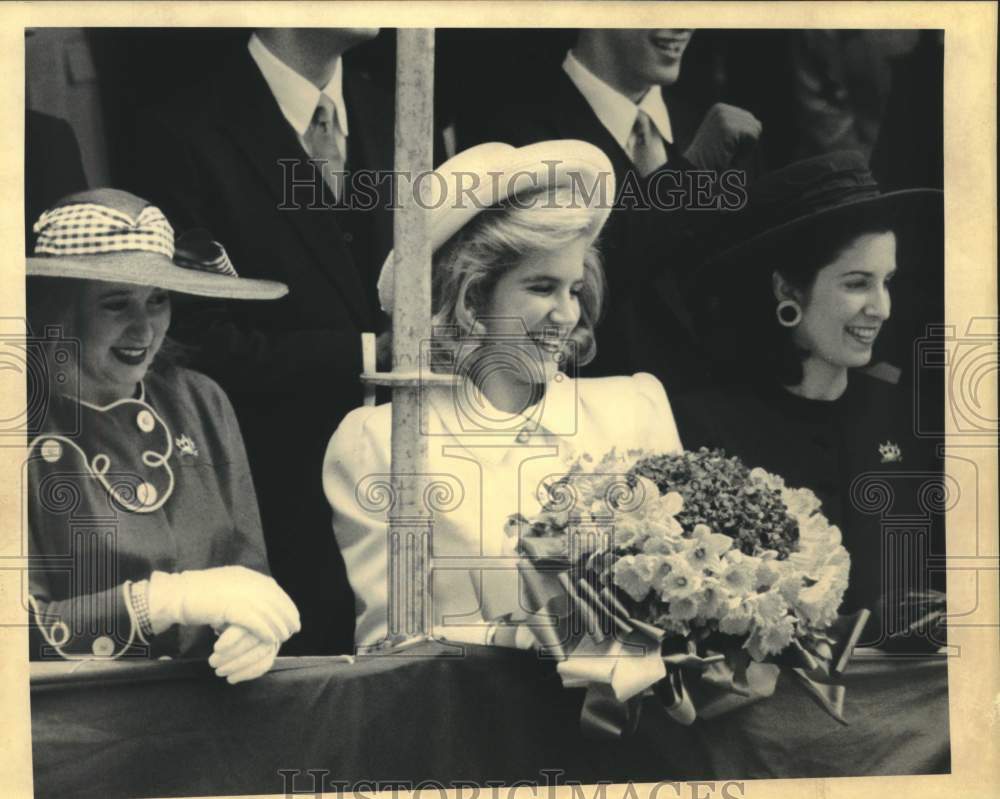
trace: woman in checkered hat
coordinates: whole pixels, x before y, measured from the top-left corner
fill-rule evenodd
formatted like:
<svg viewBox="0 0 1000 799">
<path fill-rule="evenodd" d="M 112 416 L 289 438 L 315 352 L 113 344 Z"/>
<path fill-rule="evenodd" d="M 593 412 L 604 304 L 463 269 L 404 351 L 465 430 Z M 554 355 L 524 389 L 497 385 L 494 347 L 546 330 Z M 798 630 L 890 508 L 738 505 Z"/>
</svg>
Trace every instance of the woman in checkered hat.
<svg viewBox="0 0 1000 799">
<path fill-rule="evenodd" d="M 288 291 L 281 283 L 239 278 L 221 247 L 200 232 L 178 238 L 161 212 L 144 200 L 122 191 L 101 188 L 69 196 L 39 217 L 34 257 L 28 258 L 29 369 L 28 550 L 31 562 L 29 604 L 34 624 L 32 658 L 206 657 L 219 675 L 235 683 L 267 672 L 280 645 L 300 628 L 297 608 L 269 574 L 257 504 L 241 435 L 231 405 L 222 390 L 206 376 L 172 365 L 163 356 L 174 293 L 237 299 L 276 299 Z"/>
</svg>

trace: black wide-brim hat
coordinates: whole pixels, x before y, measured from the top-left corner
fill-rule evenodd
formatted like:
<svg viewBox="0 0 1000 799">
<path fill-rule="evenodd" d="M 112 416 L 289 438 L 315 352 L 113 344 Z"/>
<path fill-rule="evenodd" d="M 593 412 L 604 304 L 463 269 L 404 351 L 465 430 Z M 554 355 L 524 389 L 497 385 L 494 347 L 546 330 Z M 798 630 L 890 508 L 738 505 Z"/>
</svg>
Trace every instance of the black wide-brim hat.
<svg viewBox="0 0 1000 799">
<path fill-rule="evenodd" d="M 728 216 L 721 232 L 721 246 L 705 261 L 703 276 L 715 275 L 729 267 L 757 260 L 778 248 L 792 246 L 812 232 L 838 225 L 844 230 L 861 232 L 881 228 L 896 230 L 910 223 L 928 222 L 932 217 L 939 220 L 943 205 L 943 192 L 937 189 L 920 188 L 881 193 L 864 156 L 856 151 L 838 151 L 799 161 L 761 176 L 749 189 L 746 206 Z"/>
</svg>

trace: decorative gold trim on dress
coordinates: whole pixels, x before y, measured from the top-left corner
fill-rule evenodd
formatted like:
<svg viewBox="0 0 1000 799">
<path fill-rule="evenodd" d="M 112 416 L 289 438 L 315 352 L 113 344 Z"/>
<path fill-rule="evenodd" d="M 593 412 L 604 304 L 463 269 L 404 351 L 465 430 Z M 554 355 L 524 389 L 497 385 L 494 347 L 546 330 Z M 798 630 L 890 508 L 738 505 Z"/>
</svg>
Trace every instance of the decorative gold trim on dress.
<svg viewBox="0 0 1000 799">
<path fill-rule="evenodd" d="M 175 484 L 175 478 L 168 462 L 174 448 L 174 439 L 170 429 L 156 410 L 142 400 L 132 399 L 122 399 L 105 406 L 99 406 L 80 400 L 80 404 L 99 412 L 106 412 L 123 404 L 134 403 L 142 408 L 136 416 L 136 423 L 144 433 L 151 433 L 156 430 L 156 422 L 165 429 L 166 453 L 144 450 L 140 456 L 142 463 L 151 469 L 164 468 L 168 483 L 162 494 L 151 482 L 145 481 L 136 486 L 134 501 L 121 489 L 111 485 L 105 477 L 111 466 L 111 459 L 106 453 L 97 453 L 91 459 L 77 443 L 63 436 L 54 434 L 40 434 L 29 444 L 29 457 L 40 441 L 39 451 L 44 460 L 50 463 L 56 462 L 62 457 L 65 445 L 71 447 L 80 454 L 90 474 L 118 504 L 129 511 L 137 513 L 149 513 L 160 509 L 172 494 Z M 194 450 L 193 454 L 197 456 L 197 450 L 189 437 L 182 435 Z M 152 418 L 154 426 L 147 430 L 148 424 L 143 424 L 148 417 Z"/>
<path fill-rule="evenodd" d="M 128 638 L 121 650 L 115 653 L 112 639 L 106 636 L 97 637 L 92 644 L 92 654 L 87 655 L 66 653 L 63 648 L 71 641 L 69 626 L 61 619 L 57 619 L 48 628 L 43 621 L 44 614 L 41 610 L 35 597 L 29 594 L 28 599 L 36 626 L 46 642 L 64 659 L 73 661 L 116 660 L 126 653 L 135 641 L 138 633 L 138 623 L 133 609 L 128 599 L 128 591 L 131 581 L 126 581 L 121 587 L 123 593 L 122 600 L 125 604 L 130 621 L 130 629 Z M 105 642 L 111 643 L 112 649 L 105 654 L 103 652 L 106 648 Z"/>
</svg>

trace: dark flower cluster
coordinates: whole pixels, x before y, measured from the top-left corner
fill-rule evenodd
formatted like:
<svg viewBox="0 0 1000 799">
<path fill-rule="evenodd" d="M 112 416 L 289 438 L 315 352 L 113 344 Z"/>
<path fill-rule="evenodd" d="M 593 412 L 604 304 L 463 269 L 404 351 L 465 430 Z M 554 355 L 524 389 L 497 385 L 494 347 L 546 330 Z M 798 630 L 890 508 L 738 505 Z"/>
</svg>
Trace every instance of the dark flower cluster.
<svg viewBox="0 0 1000 799">
<path fill-rule="evenodd" d="M 724 451 L 702 448 L 698 451 L 653 456 L 640 460 L 629 473 L 643 476 L 656 483 L 662 495 L 674 490 L 682 496 L 685 508 L 675 517 L 688 534 L 699 524 L 705 524 L 714 532 L 726 535 L 734 539 L 738 548 L 747 555 L 754 555 L 765 549 L 777 550 L 779 559 L 784 559 L 798 548 L 799 531 L 797 521 L 788 515 L 780 492 L 750 478 L 750 470 L 736 457 L 727 458 Z"/>
</svg>

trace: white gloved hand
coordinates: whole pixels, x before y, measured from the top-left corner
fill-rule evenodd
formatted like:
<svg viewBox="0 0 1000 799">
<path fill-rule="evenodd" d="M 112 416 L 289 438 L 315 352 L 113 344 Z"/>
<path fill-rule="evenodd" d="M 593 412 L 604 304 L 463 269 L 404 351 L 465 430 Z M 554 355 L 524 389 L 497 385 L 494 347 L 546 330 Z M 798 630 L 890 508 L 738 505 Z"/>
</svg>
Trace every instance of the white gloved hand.
<svg viewBox="0 0 1000 799">
<path fill-rule="evenodd" d="M 218 676 L 226 679 L 231 684 L 258 678 L 270 670 L 277 655 L 279 644 L 262 641 L 247 629 L 238 625 L 231 625 L 223 631 L 222 635 L 218 638 L 208 662 Z"/>
<path fill-rule="evenodd" d="M 750 112 L 738 107 L 721 103 L 717 103 L 710 108 L 695 134 L 691 144 L 683 155 L 698 168 L 722 170 L 731 166 L 736 158 L 744 155 L 754 147 L 762 132 L 762 123 Z"/>
<path fill-rule="evenodd" d="M 216 628 L 237 625 L 244 627 L 261 641 L 280 645 L 301 628 L 297 607 L 273 578 L 242 566 L 226 566 L 171 574 L 156 571 L 151 574 L 148 595 L 150 618 L 154 633 L 159 633 L 174 624 L 189 625 L 210 625 Z"/>
</svg>

